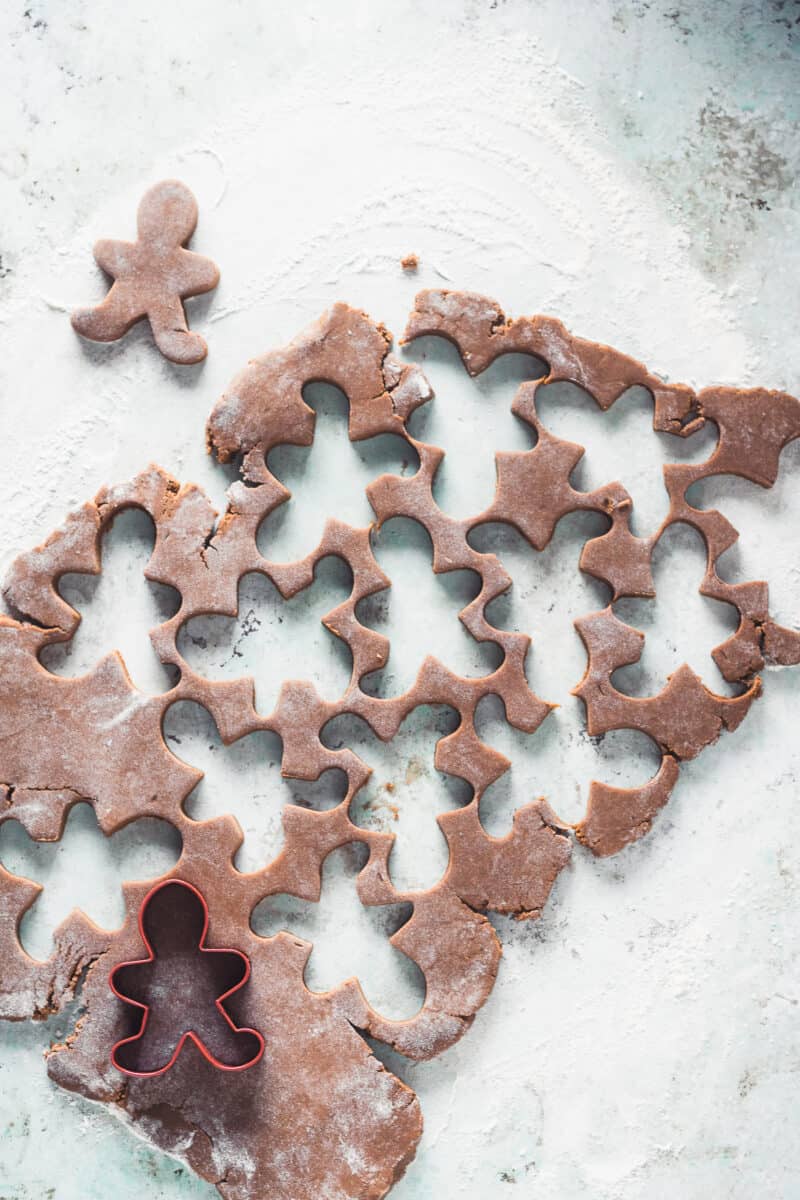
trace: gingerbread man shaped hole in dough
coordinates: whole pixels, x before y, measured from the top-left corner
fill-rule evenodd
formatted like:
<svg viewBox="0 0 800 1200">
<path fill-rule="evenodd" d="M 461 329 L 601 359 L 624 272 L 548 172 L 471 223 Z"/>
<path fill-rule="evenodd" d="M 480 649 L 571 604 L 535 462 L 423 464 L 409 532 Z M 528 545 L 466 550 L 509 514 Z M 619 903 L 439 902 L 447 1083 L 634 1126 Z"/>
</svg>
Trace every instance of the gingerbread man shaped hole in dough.
<svg viewBox="0 0 800 1200">
<path fill-rule="evenodd" d="M 94 341 L 108 342 L 119 339 L 136 323 L 146 317 L 149 321 L 157 347 L 166 358 L 179 364 L 193 364 L 203 360 L 208 352 L 206 342 L 200 335 L 189 331 L 182 300 L 214 290 L 219 280 L 219 270 L 211 260 L 184 248 L 197 224 L 198 210 L 195 198 L 187 186 L 177 180 L 167 180 L 154 185 L 143 197 L 137 212 L 138 240 L 134 243 L 104 239 L 97 242 L 93 251 L 96 262 L 115 281 L 105 299 L 97 306 L 78 309 L 71 316 L 72 326 L 81 336 Z"/>
</svg>

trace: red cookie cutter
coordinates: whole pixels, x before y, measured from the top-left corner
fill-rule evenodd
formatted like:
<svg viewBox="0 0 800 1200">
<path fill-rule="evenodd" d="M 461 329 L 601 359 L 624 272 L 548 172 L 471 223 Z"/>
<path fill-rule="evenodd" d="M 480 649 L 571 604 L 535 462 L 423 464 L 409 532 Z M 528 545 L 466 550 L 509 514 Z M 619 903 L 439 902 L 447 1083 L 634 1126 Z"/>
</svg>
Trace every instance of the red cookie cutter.
<svg viewBox="0 0 800 1200">
<path fill-rule="evenodd" d="M 140 935 L 147 949 L 147 958 L 127 961 L 117 964 L 109 974 L 109 986 L 120 1001 L 143 1011 L 141 1025 L 137 1033 L 116 1042 L 111 1051 L 111 1061 L 115 1068 L 126 1075 L 138 1078 L 153 1078 L 164 1074 L 174 1065 L 187 1039 L 191 1040 L 210 1064 L 223 1071 L 238 1072 L 253 1066 L 261 1059 L 264 1051 L 264 1038 L 257 1030 L 246 1027 L 237 1027 L 225 1009 L 224 1002 L 247 983 L 251 972 L 250 960 L 244 952 L 234 948 L 212 948 L 205 946 L 209 920 L 209 909 L 203 894 L 193 885 L 183 880 L 171 878 L 158 883 L 146 894 L 139 909 L 138 920 Z M 150 903 L 157 894 L 167 887 L 176 885 L 186 888 L 199 900 L 203 911 L 203 924 L 198 943 L 198 954 L 234 954 L 242 960 L 244 971 L 242 979 L 216 998 L 215 1005 L 233 1032 L 252 1034 L 258 1041 L 258 1052 L 244 1063 L 232 1065 L 221 1062 L 208 1049 L 202 1039 L 191 1028 L 182 1034 L 172 1055 L 166 1064 L 153 1071 L 137 1071 L 121 1065 L 117 1056 L 122 1047 L 139 1040 L 145 1033 L 151 1006 L 123 994 L 116 986 L 114 980 L 117 973 L 125 968 L 149 964 L 155 961 L 156 955 L 144 927 L 145 914 Z"/>
</svg>

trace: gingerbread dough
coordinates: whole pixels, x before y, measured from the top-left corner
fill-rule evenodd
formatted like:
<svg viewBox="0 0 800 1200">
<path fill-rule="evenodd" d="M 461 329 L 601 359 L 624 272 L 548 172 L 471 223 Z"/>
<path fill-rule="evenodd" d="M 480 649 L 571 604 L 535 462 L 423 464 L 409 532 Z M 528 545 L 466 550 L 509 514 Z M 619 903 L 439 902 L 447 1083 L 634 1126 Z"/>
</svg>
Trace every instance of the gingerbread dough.
<svg viewBox="0 0 800 1200">
<path fill-rule="evenodd" d="M 196 227 L 198 215 L 197 203 L 190 190 L 178 180 L 166 180 L 155 185 L 144 195 L 137 212 L 138 240 L 134 243 L 104 239 L 96 243 L 93 251 L 96 263 L 115 280 L 105 300 L 96 307 L 77 309 L 71 319 L 75 331 L 89 340 L 105 342 L 118 340 L 138 321 L 148 318 L 158 348 L 165 357 L 180 365 L 201 362 L 207 356 L 207 345 L 201 335 L 189 332 L 183 300 L 214 290 L 219 280 L 219 271 L 211 260 L 184 248 Z"/>
<path fill-rule="evenodd" d="M 776 481 L 780 450 L 800 434 L 800 402 L 789 394 L 761 389 L 709 388 L 697 392 L 687 385 L 667 383 L 641 363 L 612 348 L 576 337 L 557 319 L 542 315 L 508 319 L 495 300 L 473 293 L 426 289 L 418 294 L 405 333 L 406 342 L 425 335 L 443 336 L 455 344 L 469 373 L 476 376 L 503 353 L 522 352 L 537 356 L 548 368 L 540 379 L 520 385 L 511 409 L 534 429 L 538 442 L 531 451 L 496 454 L 497 490 L 490 509 L 464 522 L 454 522 L 437 508 L 428 479 L 399 480 L 388 476 L 374 484 L 369 495 L 380 520 L 389 514 L 430 511 L 439 542 L 447 537 L 453 559 L 464 556 L 463 546 L 471 529 L 484 522 L 508 522 L 538 550 L 547 545 L 561 516 L 578 509 L 591 509 L 609 517 L 610 530 L 584 544 L 580 568 L 608 584 L 614 600 L 622 596 L 654 596 L 650 564 L 654 547 L 668 526 L 682 520 L 697 529 L 707 545 L 707 568 L 700 592 L 732 604 L 741 616 L 738 631 L 712 653 L 725 679 L 745 685 L 742 695 L 729 699 L 712 694 L 688 667 L 681 667 L 658 696 L 641 699 L 622 695 L 610 682 L 617 667 L 639 660 L 642 635 L 617 620 L 610 608 L 575 623 L 589 653 L 586 674 L 575 690 L 587 707 L 587 732 L 598 735 L 611 729 L 634 728 L 650 735 L 662 751 L 662 766 L 651 782 L 637 789 L 620 789 L 592 782 L 586 816 L 575 828 L 579 839 L 597 854 L 612 854 L 645 833 L 677 781 L 680 762 L 696 756 L 724 730 L 735 730 L 761 689 L 758 672 L 766 661 L 790 666 L 800 662 L 800 633 L 778 626 L 769 616 L 766 582 L 725 583 L 716 572 L 716 561 L 739 536 L 721 512 L 696 510 L 685 498 L 695 481 L 716 474 L 738 474 L 768 488 Z M 556 381 L 570 381 L 587 390 L 604 412 L 633 385 L 647 388 L 654 401 L 653 429 L 687 438 L 711 420 L 720 432 L 717 448 L 704 463 L 666 465 L 663 474 L 671 508 L 662 526 L 649 538 L 636 538 L 629 528 L 632 499 L 619 481 L 585 494 L 574 489 L 569 480 L 584 448 L 552 436 L 537 416 L 535 398 L 539 388 Z"/>
<path fill-rule="evenodd" d="M 240 489 L 250 507 L 232 504 L 220 522 L 203 493 L 152 468 L 129 484 L 102 491 L 43 546 L 17 560 L 5 592 L 14 609 L 37 623 L 5 618 L 0 625 L 0 737 L 6 747 L 2 820 L 17 819 L 37 838 L 59 838 L 68 809 L 81 798 L 91 801 L 105 833 L 144 813 L 172 821 L 183 839 L 183 855 L 169 876 L 195 884 L 210 905 L 209 945 L 233 946 L 247 954 L 253 971 L 235 1015 L 237 1026 L 255 1029 L 266 1039 L 261 1061 L 228 1081 L 188 1045 L 168 1072 L 152 1079 L 125 1079 L 110 1064 L 110 1047 L 131 1031 L 107 980 L 116 964 L 142 957 L 137 914 L 149 884 L 125 884 L 127 919 L 121 931 L 108 934 L 76 912 L 56 931 L 54 953 L 45 964 L 30 960 L 15 937 L 20 918 L 40 889 L 0 869 L 0 1011 L 8 1018 L 43 1016 L 60 1008 L 82 978 L 86 1013 L 74 1034 L 49 1054 L 48 1071 L 62 1085 L 114 1106 L 152 1142 L 177 1154 L 236 1200 L 310 1200 L 327 1191 L 346 1197 L 382 1197 L 412 1158 L 421 1128 L 420 1108 L 412 1092 L 378 1063 L 357 1031 L 368 1033 L 414 1059 L 435 1056 L 463 1035 L 493 987 L 501 950 L 490 924 L 474 907 L 494 900 L 512 910 L 538 914 L 570 852 L 569 835 L 543 804 L 531 804 L 506 840 L 488 839 L 472 809 L 448 833 L 452 866 L 429 892 L 398 894 L 387 870 L 393 836 L 356 827 L 348 815 L 350 800 L 369 772 L 352 751 L 326 749 L 316 736 L 326 710 L 309 683 L 285 684 L 275 712 L 265 717 L 254 710 L 252 682 L 213 683 L 186 670 L 172 691 L 153 697 L 136 692 L 118 655 L 109 655 L 84 677 L 53 676 L 37 662 L 42 645 L 71 636 L 79 617 L 58 595 L 54 582 L 66 571 L 98 572 L 100 537 L 118 512 L 134 504 L 152 514 L 157 540 L 146 574 L 176 581 L 184 602 L 175 620 L 153 632 L 159 655 L 173 658 L 175 631 L 190 612 L 235 608 L 238 577 L 253 568 L 272 572 L 287 593 L 308 585 L 319 551 L 287 570 L 259 558 L 254 533 L 271 497 L 270 488 Z M 302 975 L 310 947 L 287 934 L 261 939 L 249 928 L 249 914 L 265 896 L 284 893 L 319 900 L 322 864 L 331 851 L 351 841 L 366 845 L 370 855 L 358 879 L 359 896 L 369 906 L 409 901 L 413 913 L 391 941 L 418 964 L 426 979 L 425 1004 L 410 1020 L 393 1022 L 371 1008 L 354 979 L 321 996 L 307 991 Z M 227 741 L 257 727 L 273 729 L 284 739 L 283 772 L 313 779 L 333 765 L 347 772 L 349 793 L 337 808 L 320 813 L 289 805 L 284 810 L 285 847 L 263 870 L 242 876 L 231 861 L 243 836 L 233 818 L 191 822 L 181 807 L 199 774 L 174 758 L 161 733 L 164 710 L 178 699 L 194 699 L 208 707 Z M 338 525 L 326 533 L 353 568 L 353 595 L 382 582 L 364 532 Z M 361 672 L 385 641 L 340 613 L 326 617 L 350 643 Z M 504 759 L 476 741 L 467 717 L 464 770 L 489 779 L 502 769 Z M 418 694 L 446 688 L 457 703 L 459 681 L 432 662 Z M 334 1137 L 347 1147 L 347 1156 L 331 1156 L 326 1148 Z M 382 721 L 399 722 L 406 696 Z M 311 1145 L 305 1131 L 312 1110 L 317 1134 Z M 476 681 L 464 681 L 468 714 Z"/>
<path fill-rule="evenodd" d="M 501 946 L 482 909 L 537 917 L 571 852 L 570 832 L 541 799 L 520 808 L 507 838 L 492 839 L 479 823 L 479 797 L 509 764 L 477 737 L 473 713 L 484 694 L 499 694 L 512 724 L 534 731 L 551 709 L 524 680 L 530 637 L 493 627 L 485 609 L 511 582 L 495 555 L 472 550 L 466 536 L 481 521 L 508 521 L 540 548 L 565 512 L 588 507 L 608 514 L 610 531 L 586 545 L 581 565 L 609 582 L 615 595 L 650 595 L 649 545 L 629 533 L 630 498 L 619 482 L 584 495 L 568 479 L 582 449 L 552 437 L 535 416 L 535 384 L 522 384 L 513 407 L 539 434 L 532 452 L 498 455 L 498 490 L 491 509 L 465 522 L 454 521 L 435 505 L 431 486 L 444 452 L 410 437 L 406 419 L 431 393 L 420 371 L 391 358 L 389 333 L 356 310 L 339 304 L 288 346 L 253 361 L 234 381 L 208 421 L 208 445 L 223 461 L 241 453 L 244 481 L 230 488 L 228 509 L 219 520 L 203 492 L 152 467 L 128 484 L 104 490 L 40 547 L 16 560 L 4 592 L 16 618 L 0 618 L 0 740 L 5 748 L 0 820 L 19 819 L 34 838 L 58 839 L 70 806 L 87 798 L 107 834 L 144 813 L 170 820 L 184 839 L 181 859 L 167 876 L 202 890 L 210 909 L 209 945 L 237 947 L 252 962 L 252 977 L 236 1001 L 235 1024 L 262 1034 L 266 1053 L 247 1070 L 225 1074 L 188 1044 L 168 1072 L 153 1078 L 128 1078 L 113 1070 L 109 1050 L 130 1031 L 107 977 L 118 964 L 142 957 L 137 917 L 150 883 L 125 883 L 126 923 L 110 934 L 74 912 L 56 932 L 54 953 L 44 964 L 28 958 L 16 938 L 19 920 L 40 889 L 0 868 L 0 1014 L 13 1020 L 58 1011 L 82 977 L 86 1011 L 72 1035 L 49 1053 L 48 1072 L 60 1085 L 112 1106 L 150 1141 L 183 1158 L 229 1200 L 317 1200 L 322 1195 L 380 1200 L 412 1160 L 422 1127 L 415 1095 L 371 1055 L 364 1033 L 417 1060 L 436 1056 L 463 1035 L 493 988 Z M 650 784 L 628 791 L 594 784 L 577 836 L 596 853 L 611 853 L 646 832 L 688 758 L 741 721 L 760 690 L 755 670 L 781 639 L 769 629 L 766 584 L 722 585 L 712 568 L 731 530 L 720 513 L 699 513 L 684 502 L 690 479 L 729 469 L 772 483 L 781 446 L 800 432 L 800 406 L 790 397 L 745 392 L 703 393 L 664 384 L 633 359 L 573 337 L 549 317 L 507 322 L 494 302 L 464 293 L 421 293 L 407 334 L 438 333 L 457 342 L 469 370 L 479 372 L 500 352 L 523 349 L 546 359 L 552 378 L 574 378 L 606 409 L 632 383 L 644 383 L 654 395 L 656 426 L 685 436 L 709 415 L 720 427 L 720 445 L 706 464 L 666 469 L 674 519 L 694 520 L 710 546 L 706 589 L 723 587 L 742 615 L 740 633 L 721 654 L 747 686 L 738 698 L 717 697 L 684 667 L 658 696 L 639 699 L 615 691 L 612 672 L 639 655 L 643 636 L 606 610 L 579 622 L 589 662 L 580 689 L 590 730 L 641 728 L 661 747 L 663 764 Z M 290 495 L 265 465 L 269 450 L 280 443 L 310 444 L 315 416 L 302 398 L 303 385 L 319 378 L 340 386 L 349 397 L 352 440 L 390 431 L 408 440 L 421 464 L 412 478 L 384 475 L 367 490 L 378 520 L 405 514 L 423 523 L 433 541 L 435 572 L 467 567 L 479 575 L 481 591 L 460 617 L 474 637 L 496 641 L 504 655 L 500 668 L 481 679 L 462 679 L 430 657 L 407 693 L 386 701 L 361 691 L 362 677 L 387 662 L 387 640 L 358 621 L 357 602 L 389 584 L 372 555 L 368 531 L 329 519 L 318 547 L 299 563 L 275 564 L 259 555 L 255 538 L 262 519 Z M 324 703 L 307 681 L 286 681 L 272 714 L 256 711 L 252 679 L 216 682 L 194 673 L 176 650 L 176 632 L 189 617 L 204 613 L 236 614 L 238 583 L 251 570 L 266 574 L 287 598 L 310 584 L 317 561 L 332 553 L 348 561 L 353 577 L 351 596 L 322 620 L 351 649 L 354 672 L 342 698 Z M 460 714 L 460 726 L 436 745 L 436 765 L 470 782 L 473 801 L 438 819 L 451 851 L 447 874 L 427 892 L 398 892 L 388 869 L 393 836 L 354 825 L 349 804 L 370 773 L 352 749 L 325 747 L 321 730 L 338 713 L 356 713 L 388 740 L 414 706 L 446 702 Z M 409 1021 L 391 1021 L 372 1009 L 355 979 L 324 993 L 310 993 L 302 977 L 310 946 L 287 933 L 262 939 L 249 926 L 250 913 L 264 897 L 281 893 L 318 901 L 325 857 L 349 841 L 365 844 L 369 856 L 356 884 L 364 905 L 411 904 L 411 916 L 390 940 L 421 967 L 427 985 L 424 1005 Z M 37 660 L 43 645 L 71 637 L 79 619 L 55 587 L 65 571 L 99 572 L 99 540 L 116 514 L 133 505 L 151 513 L 157 541 L 145 574 L 180 591 L 181 610 L 150 635 L 157 655 L 180 670 L 179 683 L 163 696 L 145 696 L 134 688 L 118 655 L 109 655 L 81 678 L 54 677 Z M 283 739 L 282 773 L 310 780 L 337 766 L 349 780 L 343 803 L 322 813 L 287 804 L 282 815 L 286 841 L 278 857 L 249 875 L 232 866 L 242 833 L 232 816 L 192 822 L 182 807 L 199 774 L 172 756 L 161 735 L 164 711 L 179 699 L 196 700 L 212 713 L 225 742 L 256 729 L 272 729 Z M 782 637 L 782 662 L 791 659 L 791 638 Z"/>
</svg>

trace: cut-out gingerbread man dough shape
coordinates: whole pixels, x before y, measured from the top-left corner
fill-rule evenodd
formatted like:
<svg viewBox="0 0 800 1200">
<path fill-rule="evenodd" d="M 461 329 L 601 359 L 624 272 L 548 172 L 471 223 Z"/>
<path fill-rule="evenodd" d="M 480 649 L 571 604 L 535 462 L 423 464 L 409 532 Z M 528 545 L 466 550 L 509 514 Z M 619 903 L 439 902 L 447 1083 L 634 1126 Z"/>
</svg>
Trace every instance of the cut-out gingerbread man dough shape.
<svg viewBox="0 0 800 1200">
<path fill-rule="evenodd" d="M 78 309 L 71 316 L 73 328 L 82 336 L 93 341 L 107 342 L 122 338 L 134 324 L 146 317 L 149 321 L 157 347 L 166 358 L 181 365 L 201 362 L 207 356 L 207 344 L 200 335 L 189 330 L 182 300 L 214 290 L 219 280 L 219 269 L 210 259 L 184 248 L 197 225 L 198 209 L 195 197 L 186 185 L 176 180 L 166 180 L 155 185 L 146 192 L 138 208 L 137 219 L 138 240 L 134 243 L 104 239 L 95 244 L 93 251 L 96 262 L 114 281 L 106 298 L 97 306 Z"/>
</svg>

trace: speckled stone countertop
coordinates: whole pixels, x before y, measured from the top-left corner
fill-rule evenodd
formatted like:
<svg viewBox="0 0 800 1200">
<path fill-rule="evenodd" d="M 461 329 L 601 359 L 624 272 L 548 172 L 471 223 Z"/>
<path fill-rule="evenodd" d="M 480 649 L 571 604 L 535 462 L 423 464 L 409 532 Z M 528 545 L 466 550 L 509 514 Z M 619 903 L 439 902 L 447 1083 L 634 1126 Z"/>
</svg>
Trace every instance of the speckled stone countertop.
<svg viewBox="0 0 800 1200">
<path fill-rule="evenodd" d="M 793 2 L 663 5 L 636 0 L 564 6 L 559 0 L 407 0 L 214 4 L 34 0 L 5 5 L 0 16 L 0 425 L 3 570 L 106 482 L 127 479 L 153 460 L 222 501 L 232 475 L 206 457 L 202 428 L 213 403 L 246 360 L 286 341 L 338 298 L 365 309 L 399 335 L 418 288 L 443 285 L 486 292 L 510 313 L 549 312 L 586 337 L 611 343 L 673 379 L 800 390 L 799 22 Z M 426 1121 L 419 1153 L 391 1200 L 496 1200 L 518 1194 L 545 1200 L 707 1200 L 800 1195 L 800 1142 L 797 1137 L 798 853 L 793 834 L 800 752 L 796 731 L 800 675 L 775 669 L 743 727 L 685 767 L 675 795 L 647 838 L 607 861 L 577 851 L 539 922 L 495 921 L 505 948 L 498 984 L 467 1037 L 441 1058 L 415 1066 L 386 1053 L 385 1059 L 418 1093 Z M 42 1025 L 0 1025 L 0 1197 L 4 1200 L 188 1200 L 218 1193 L 131 1136 L 109 1113 L 50 1084 L 41 1051 L 69 1028 L 69 1013 Z M 104 292 L 90 249 L 97 236 L 131 237 L 137 201 L 148 184 L 171 175 L 187 181 L 201 206 L 195 246 L 221 266 L 219 290 L 189 305 L 192 324 L 210 343 L 201 368 L 176 367 L 159 357 L 141 326 L 119 344 L 95 348 L 76 339 L 66 313 Z M 567 697 L 582 661 L 568 618 L 597 606 L 596 593 L 576 573 L 578 531 L 567 528 L 537 569 L 510 540 L 504 560 L 515 581 L 510 616 L 545 631 L 544 679 L 564 706 L 535 759 L 490 706 L 484 715 L 486 739 L 520 765 L 486 816 L 501 831 L 515 806 L 543 792 L 567 820 L 581 815 L 588 777 L 633 779 L 647 752 L 581 736 L 579 705 Z M 424 432 L 449 452 L 441 497 L 456 510 L 493 486 L 492 451 L 527 444 L 505 408 L 514 369 L 471 383 L 449 350 L 429 346 L 424 364 L 438 397 Z M 799 627 L 800 444 L 794 444 L 772 493 L 734 481 L 702 485 L 702 504 L 722 506 L 743 537 L 725 561 L 730 578 L 769 578 L 776 616 Z M 288 907 L 285 926 L 315 942 L 309 984 L 323 989 L 356 972 L 377 1004 L 413 1010 L 419 981 L 401 969 L 336 867 L 318 905 Z M 195 812 L 210 815 L 215 795 L 235 788 L 246 865 L 275 848 L 282 784 L 273 745 L 224 747 L 196 714 L 176 713 L 170 728 L 187 760 L 206 771 Z M 707 651 L 729 630 L 729 614 L 694 594 L 703 570 L 699 544 L 682 534 L 657 567 L 660 605 L 627 610 L 649 637 L 643 681 L 658 681 L 685 659 L 720 687 Z M 386 748 L 364 734 L 364 757 L 416 805 L 400 826 L 402 862 L 435 878 L 443 863 L 433 815 L 459 800 L 432 768 L 432 735 L 412 726 Z M 588 445 L 587 482 L 630 477 L 643 523 L 659 518 L 661 451 L 643 407 L 624 403 L 611 423 L 577 409 L 552 428 Z M 108 551 L 118 581 L 84 597 L 98 607 L 81 635 L 84 668 L 118 644 L 144 687 L 154 668 L 144 632 L 153 614 L 129 586 L 140 532 L 131 526 Z M 343 412 L 333 395 L 319 396 L 321 451 L 295 515 L 274 537 L 314 541 L 320 505 L 340 486 L 345 518 L 368 521 L 360 462 L 341 471 Z M 432 639 L 457 670 L 479 654 L 459 638 L 457 597 L 425 579 L 397 592 L 388 618 L 401 664 L 426 652 L 414 604 L 428 603 L 445 633 Z M 81 816 L 68 831 L 82 893 L 64 897 L 113 925 L 117 858 L 103 856 Z M 43 905 L 29 943 L 44 953 L 61 911 Z M 299 613 L 286 671 L 312 637 Z M 323 683 L 342 668 L 311 650 Z M 387 535 L 381 552 L 396 571 L 401 552 Z M 3 835 L 0 858 L 25 850 Z M 116 614 L 126 612 L 113 636 L 101 613 Z M 411 251 L 421 260 L 416 274 L 399 266 Z M 147 861 L 162 870 L 165 844 Z M 286 452 L 287 480 L 301 469 Z M 277 797 L 265 821 L 263 795 Z"/>
</svg>

